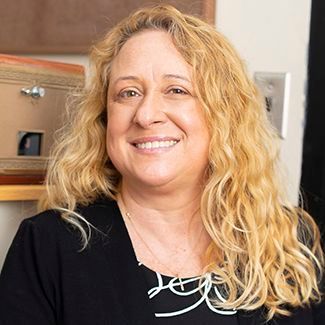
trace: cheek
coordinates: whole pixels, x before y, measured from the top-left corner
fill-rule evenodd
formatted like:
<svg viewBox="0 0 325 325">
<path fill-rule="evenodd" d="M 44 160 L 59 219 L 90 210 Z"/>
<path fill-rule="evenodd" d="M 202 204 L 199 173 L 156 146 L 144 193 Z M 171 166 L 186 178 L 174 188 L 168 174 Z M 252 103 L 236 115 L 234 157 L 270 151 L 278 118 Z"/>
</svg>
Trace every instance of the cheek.
<svg viewBox="0 0 325 325">
<path fill-rule="evenodd" d="M 204 142 L 209 142 L 210 140 L 210 135 L 208 126 L 204 115 L 203 110 L 201 107 L 196 107 L 195 111 L 188 122 L 191 126 L 193 131 L 196 132 L 201 137 Z"/>
<path fill-rule="evenodd" d="M 114 114 L 108 114 L 108 118 L 106 136 L 106 147 L 108 154 L 110 157 L 111 159 L 114 152 L 114 143 L 119 137 L 119 128 L 117 127 L 117 123 L 114 122 L 115 120 Z"/>
<path fill-rule="evenodd" d="M 202 157 L 206 157 L 208 160 L 208 155 L 210 140 L 210 133 L 205 119 L 202 111 L 200 106 L 195 108 L 197 109 L 193 109 L 192 114 L 189 114 L 184 120 L 184 124 L 185 122 L 189 138 L 193 147 L 193 152 L 198 155 Z"/>
<path fill-rule="evenodd" d="M 106 144 L 106 151 L 110 161 L 111 161 L 117 170 L 121 169 L 120 168 L 120 159 L 122 155 L 120 149 L 121 149 L 117 142 L 118 136 L 119 135 L 115 133 L 118 131 L 118 128 L 114 128 L 114 124 L 107 123 Z"/>
<path fill-rule="evenodd" d="M 111 160 L 112 160 L 112 152 L 115 152 L 112 149 L 112 138 L 110 134 L 109 130 L 107 127 L 106 140 L 106 150 L 108 155 Z"/>
<path fill-rule="evenodd" d="M 122 135 L 128 124 L 125 119 L 125 114 L 122 114 L 122 110 L 116 109 L 113 104 L 112 106 L 109 110 L 107 116 L 107 140 L 115 139 L 121 135 Z"/>
<path fill-rule="evenodd" d="M 123 110 L 118 107 L 113 106 L 110 110 L 108 114 L 107 120 L 106 145 L 107 152 L 111 160 L 115 160 L 120 157 L 125 147 L 126 138 L 127 138 L 130 125 L 130 116 Z"/>
<path fill-rule="evenodd" d="M 110 127 L 112 131 L 110 132 L 114 135 L 116 134 L 125 132 L 129 128 L 132 123 L 132 121 L 134 114 L 134 110 L 132 107 L 128 106 L 124 106 L 120 104 L 116 103 L 109 103 L 108 106 L 108 111 L 107 115 L 108 127 Z"/>
<path fill-rule="evenodd" d="M 186 109 L 175 112 L 174 116 L 174 120 L 178 126 L 180 128 L 189 136 L 193 138 L 198 138 L 202 137 L 202 140 L 206 140 L 209 139 L 209 134 L 208 127 L 203 114 L 201 107 L 194 104 L 190 109 Z"/>
</svg>

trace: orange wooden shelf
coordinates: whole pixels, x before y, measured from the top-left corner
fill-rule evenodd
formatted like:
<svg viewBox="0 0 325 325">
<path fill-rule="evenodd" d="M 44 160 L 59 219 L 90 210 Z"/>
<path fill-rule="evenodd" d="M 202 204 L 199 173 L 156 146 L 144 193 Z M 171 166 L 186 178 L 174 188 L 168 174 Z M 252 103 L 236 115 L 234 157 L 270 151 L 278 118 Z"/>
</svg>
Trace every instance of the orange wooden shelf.
<svg viewBox="0 0 325 325">
<path fill-rule="evenodd" d="M 0 185 L 0 201 L 29 201 L 38 200 L 44 192 L 45 190 L 45 186 L 43 185 Z"/>
</svg>

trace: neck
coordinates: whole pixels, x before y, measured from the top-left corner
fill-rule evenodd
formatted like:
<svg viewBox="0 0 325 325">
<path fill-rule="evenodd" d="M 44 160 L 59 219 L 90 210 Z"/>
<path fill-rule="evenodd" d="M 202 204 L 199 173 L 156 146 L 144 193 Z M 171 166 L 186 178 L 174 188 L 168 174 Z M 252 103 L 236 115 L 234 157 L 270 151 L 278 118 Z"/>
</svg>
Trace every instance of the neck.
<svg viewBox="0 0 325 325">
<path fill-rule="evenodd" d="M 180 190 L 176 189 L 172 191 L 165 191 L 151 188 L 147 189 L 143 188 L 140 189 L 122 181 L 121 191 L 117 201 L 124 206 L 124 210 L 126 210 L 133 215 L 133 218 L 136 218 L 138 222 L 150 224 L 160 224 L 170 225 L 174 227 L 178 225 L 184 228 L 184 226 L 188 225 L 194 220 L 200 219 L 199 209 L 200 211 L 201 187 L 199 186 Z"/>
<path fill-rule="evenodd" d="M 193 276 L 199 274 L 205 264 L 202 259 L 207 248 L 211 240 L 204 228 L 200 214 L 200 201 L 201 195 L 200 191 L 196 188 L 191 191 L 187 189 L 181 192 L 175 191 L 171 193 L 154 191 L 145 191 L 142 187 L 141 190 L 128 186 L 128 184 L 122 183 L 121 189 L 118 199 L 118 203 L 123 215 L 133 245 L 137 256 L 138 260 L 142 262 L 153 269 L 162 273 L 180 276 Z"/>
</svg>

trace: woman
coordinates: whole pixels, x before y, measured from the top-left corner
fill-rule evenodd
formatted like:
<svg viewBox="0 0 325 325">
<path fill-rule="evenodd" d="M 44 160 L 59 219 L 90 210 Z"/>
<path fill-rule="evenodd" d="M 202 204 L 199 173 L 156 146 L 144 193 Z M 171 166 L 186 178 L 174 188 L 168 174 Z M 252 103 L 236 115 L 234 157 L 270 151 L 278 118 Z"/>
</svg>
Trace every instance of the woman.
<svg viewBox="0 0 325 325">
<path fill-rule="evenodd" d="M 268 123 L 255 87 L 247 76 L 241 61 L 232 47 L 214 28 L 192 16 L 185 15 L 170 6 L 159 6 L 140 10 L 118 24 L 93 49 L 91 56 L 93 67 L 92 78 L 55 149 L 47 180 L 47 199 L 43 206 L 48 210 L 23 222 L 9 251 L 0 280 L 0 324 L 262 324 L 267 320 L 274 324 L 320 324 L 325 311 L 321 304 L 320 280 L 323 268 L 323 259 L 317 227 L 310 216 L 287 201 L 276 177 L 278 152 L 275 142 L 276 135 Z"/>
</svg>

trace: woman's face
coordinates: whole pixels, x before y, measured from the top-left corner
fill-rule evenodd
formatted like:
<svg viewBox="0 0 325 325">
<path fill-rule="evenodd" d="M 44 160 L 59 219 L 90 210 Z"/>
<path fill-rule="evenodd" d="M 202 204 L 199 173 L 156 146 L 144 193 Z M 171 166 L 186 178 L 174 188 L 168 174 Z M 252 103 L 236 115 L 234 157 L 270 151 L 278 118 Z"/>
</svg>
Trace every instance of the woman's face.
<svg viewBox="0 0 325 325">
<path fill-rule="evenodd" d="M 202 181 L 208 162 L 209 133 L 200 104 L 194 92 L 193 82 L 191 78 L 191 68 L 184 60 L 173 44 L 171 37 L 167 33 L 160 31 L 144 31 L 130 38 L 124 45 L 112 64 L 111 74 L 109 82 L 108 99 L 107 152 L 114 165 L 123 177 L 123 183 L 128 182 L 133 185 L 148 186 L 184 186 L 197 185 Z"/>
</svg>

